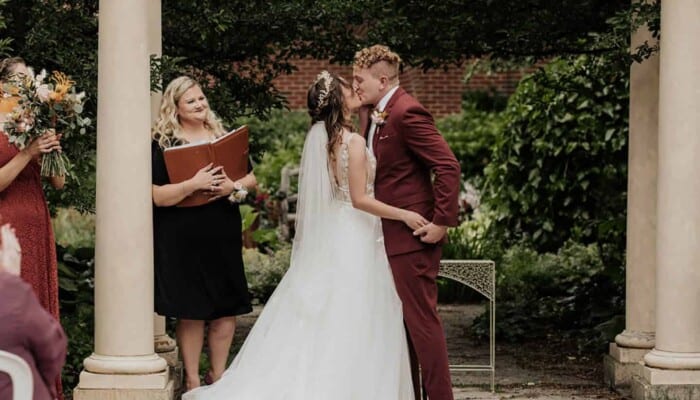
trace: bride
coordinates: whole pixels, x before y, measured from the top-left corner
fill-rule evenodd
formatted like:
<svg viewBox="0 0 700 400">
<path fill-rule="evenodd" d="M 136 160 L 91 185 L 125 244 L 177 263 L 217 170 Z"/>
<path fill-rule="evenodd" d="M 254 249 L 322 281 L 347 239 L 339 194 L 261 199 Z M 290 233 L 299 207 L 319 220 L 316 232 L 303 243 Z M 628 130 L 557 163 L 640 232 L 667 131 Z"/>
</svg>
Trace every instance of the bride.
<svg viewBox="0 0 700 400">
<path fill-rule="evenodd" d="M 290 268 L 267 303 L 232 364 L 216 383 L 191 390 L 183 395 L 183 400 L 212 399 L 263 400 L 410 400 L 414 398 L 401 304 L 396 291 L 384 247 L 379 217 L 401 220 L 415 230 L 429 222 L 414 212 L 396 208 L 375 200 L 373 195 L 375 160 L 366 148 L 364 138 L 351 132 L 350 112 L 360 107 L 360 101 L 347 81 L 323 70 L 308 91 L 308 109 L 313 121 L 305 142 L 301 161 L 296 234 L 293 245 Z"/>
</svg>

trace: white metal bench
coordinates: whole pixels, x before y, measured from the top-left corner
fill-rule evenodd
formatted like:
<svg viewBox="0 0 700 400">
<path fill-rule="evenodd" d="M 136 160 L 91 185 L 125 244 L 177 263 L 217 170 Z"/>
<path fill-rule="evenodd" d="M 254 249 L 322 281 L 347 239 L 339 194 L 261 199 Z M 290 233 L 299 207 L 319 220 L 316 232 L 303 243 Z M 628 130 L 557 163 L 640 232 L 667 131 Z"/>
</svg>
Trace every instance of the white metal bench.
<svg viewBox="0 0 700 400">
<path fill-rule="evenodd" d="M 464 364 L 450 365 L 450 371 L 489 371 L 491 374 L 491 392 L 495 392 L 495 309 L 496 305 L 495 296 L 495 262 L 488 260 L 441 260 L 441 263 L 438 275 L 461 283 L 470 287 L 485 296 L 489 301 L 489 364 L 484 364 L 468 365 Z"/>
<path fill-rule="evenodd" d="M 12 400 L 32 400 L 33 396 L 33 381 L 31 369 L 27 363 L 20 357 L 14 354 L 1 350 L 0 351 L 0 372 L 3 372 L 9 375 L 13 389 L 13 395 Z"/>
</svg>

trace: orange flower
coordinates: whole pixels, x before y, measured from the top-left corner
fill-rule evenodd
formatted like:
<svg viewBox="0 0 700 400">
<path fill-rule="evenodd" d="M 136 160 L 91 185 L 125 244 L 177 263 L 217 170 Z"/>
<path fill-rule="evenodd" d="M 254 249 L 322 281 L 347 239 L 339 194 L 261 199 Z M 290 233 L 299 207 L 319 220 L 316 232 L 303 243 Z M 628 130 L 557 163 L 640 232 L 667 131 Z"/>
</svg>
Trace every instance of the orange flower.
<svg viewBox="0 0 700 400">
<path fill-rule="evenodd" d="M 75 82 L 71 80 L 63 73 L 54 70 L 52 78 L 55 84 L 54 89 L 49 95 L 50 100 L 57 102 L 62 101 L 70 89 L 75 83 Z"/>
<path fill-rule="evenodd" d="M 18 105 L 19 101 L 19 97 L 13 96 L 9 97 L 0 98 L 0 113 L 9 113 L 13 111 Z"/>
</svg>

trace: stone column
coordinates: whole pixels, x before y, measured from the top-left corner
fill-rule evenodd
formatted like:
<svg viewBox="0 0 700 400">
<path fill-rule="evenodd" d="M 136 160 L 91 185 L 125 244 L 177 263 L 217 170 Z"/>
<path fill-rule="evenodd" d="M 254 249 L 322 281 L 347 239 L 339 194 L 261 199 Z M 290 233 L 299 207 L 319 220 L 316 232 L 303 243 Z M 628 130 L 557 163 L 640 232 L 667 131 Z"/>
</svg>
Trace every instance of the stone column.
<svg viewBox="0 0 700 400">
<path fill-rule="evenodd" d="M 628 386 L 635 370 L 639 370 L 639 363 L 647 352 L 654 347 L 655 299 L 656 244 L 658 113 L 659 56 L 655 55 L 639 63 L 634 63 L 630 70 L 630 87 L 627 220 L 626 289 L 626 329 L 615 337 L 615 342 L 610 344 L 609 353 L 604 360 L 605 381 L 613 388 Z M 642 27 L 631 36 L 631 52 L 646 41 L 651 43 L 655 42 L 646 26 Z"/>
<path fill-rule="evenodd" d="M 148 3 L 161 0 L 99 0 L 97 166 L 95 296 L 95 340 L 94 353 L 84 361 L 84 368 L 74 395 L 75 400 L 94 399 L 172 399 L 173 391 L 166 361 L 155 354 L 153 344 L 153 263 L 149 128 L 150 128 L 149 67 L 147 43 Z"/>
<path fill-rule="evenodd" d="M 175 341 L 166 332 L 166 326 L 164 317 L 154 314 L 154 346 L 156 353 L 167 361 L 170 367 L 176 367 L 178 364 L 178 352 Z M 161 1 L 148 1 L 148 49 L 149 57 L 154 56 L 159 58 L 162 54 L 162 37 L 161 14 Z M 158 92 L 150 92 L 151 118 L 151 126 L 158 116 L 160 103 L 162 95 L 160 91 Z"/>
<path fill-rule="evenodd" d="M 633 378 L 632 392 L 635 399 L 669 398 L 700 399 L 700 150 L 700 46 L 696 40 L 700 35 L 700 3 L 696 0 L 675 0 L 663 2 L 661 9 L 661 35 L 659 109 L 657 261 L 656 286 L 656 336 L 654 349 L 644 356 L 645 365 L 641 376 Z"/>
</svg>

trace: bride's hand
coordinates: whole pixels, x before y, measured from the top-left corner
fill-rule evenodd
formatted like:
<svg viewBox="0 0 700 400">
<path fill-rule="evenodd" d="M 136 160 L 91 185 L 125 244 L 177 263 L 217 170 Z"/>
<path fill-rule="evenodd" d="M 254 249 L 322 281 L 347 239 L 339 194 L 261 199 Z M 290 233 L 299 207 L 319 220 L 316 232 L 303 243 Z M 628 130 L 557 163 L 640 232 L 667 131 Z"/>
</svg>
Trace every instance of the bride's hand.
<svg viewBox="0 0 700 400">
<path fill-rule="evenodd" d="M 415 212 L 407 210 L 403 210 L 401 220 L 408 226 L 412 229 L 416 230 L 428 224 L 429 221 L 419 214 Z"/>
</svg>

